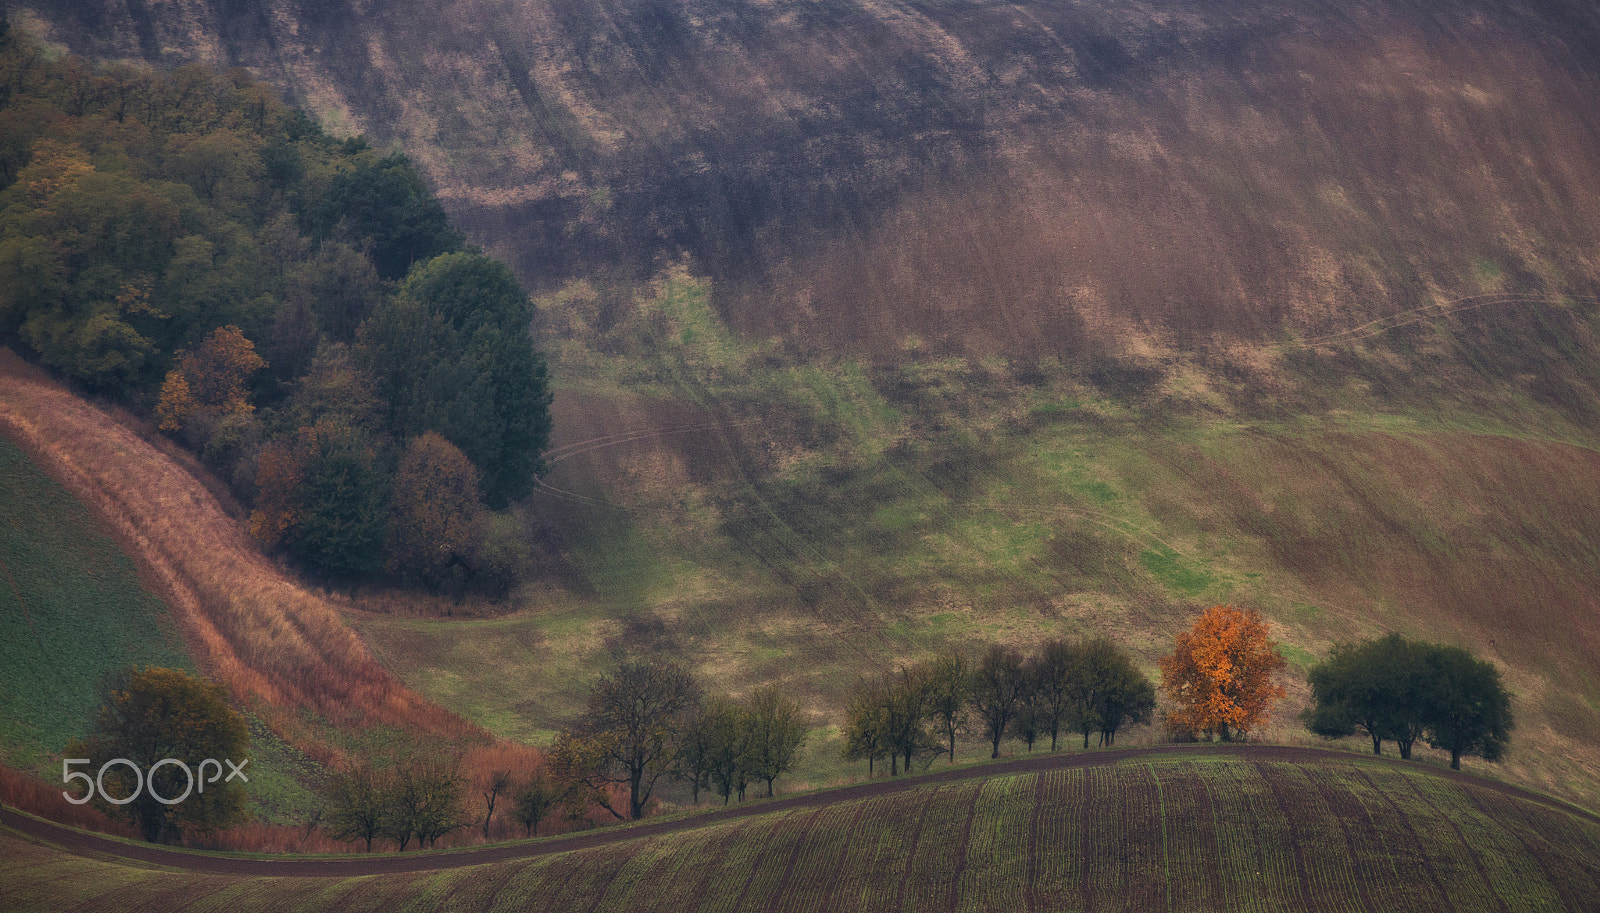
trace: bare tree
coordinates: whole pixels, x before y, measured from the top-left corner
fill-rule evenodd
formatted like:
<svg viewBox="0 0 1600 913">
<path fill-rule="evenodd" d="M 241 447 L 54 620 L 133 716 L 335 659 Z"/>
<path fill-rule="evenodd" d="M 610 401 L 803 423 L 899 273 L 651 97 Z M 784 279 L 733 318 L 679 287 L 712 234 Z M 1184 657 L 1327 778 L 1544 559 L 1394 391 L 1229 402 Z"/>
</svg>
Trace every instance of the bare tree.
<svg viewBox="0 0 1600 913">
<path fill-rule="evenodd" d="M 340 840 L 364 840 L 366 851 L 371 852 L 373 839 L 387 834 L 386 826 L 391 803 L 391 777 L 385 772 L 377 770 L 368 762 L 363 762 L 335 772 L 329 779 L 324 794 L 328 804 L 327 817 L 329 835 Z"/>
<path fill-rule="evenodd" d="M 462 803 L 463 781 L 459 773 L 459 759 L 451 758 L 430 757 L 405 761 L 396 768 L 387 826 L 388 835 L 399 843 L 402 851 L 413 834 L 421 848 L 427 848 L 450 831 L 467 825 L 469 820 Z"/>
<path fill-rule="evenodd" d="M 689 716 L 701 702 L 701 689 L 691 673 L 670 662 L 648 661 L 623 664 L 614 675 L 603 676 L 592 692 L 584 715 L 559 737 L 554 753 L 559 774 L 588 789 L 593 800 L 620 820 L 640 820 L 658 780 L 672 769 Z M 614 807 L 609 787 L 627 785 L 629 796 L 626 817 Z"/>
<path fill-rule="evenodd" d="M 741 762 L 751 779 L 766 780 L 768 797 L 774 796 L 773 781 L 792 766 L 796 753 L 807 738 L 809 727 L 802 716 L 799 703 L 783 695 L 778 685 L 770 684 L 757 690 L 751 697 L 742 714 L 741 727 L 744 733 Z"/>
<path fill-rule="evenodd" d="M 489 830 L 496 803 L 497 797 L 503 792 L 509 789 L 511 782 L 511 775 L 509 771 L 495 771 L 490 776 L 482 793 L 486 803 L 486 814 L 482 827 L 483 836 L 487 840 L 489 836 Z"/>
<path fill-rule="evenodd" d="M 986 736 L 992 743 L 991 758 L 998 758 L 1000 742 L 1007 732 L 1027 687 L 1022 657 L 1016 650 L 992 644 L 970 678 L 970 703 L 983 723 Z"/>
<path fill-rule="evenodd" d="M 955 742 L 957 734 L 965 729 L 968 716 L 968 692 L 971 669 L 966 655 L 958 651 L 950 651 L 939 656 L 931 662 L 928 709 L 932 722 L 946 742 L 949 760 L 953 763 L 955 759 Z"/>
</svg>

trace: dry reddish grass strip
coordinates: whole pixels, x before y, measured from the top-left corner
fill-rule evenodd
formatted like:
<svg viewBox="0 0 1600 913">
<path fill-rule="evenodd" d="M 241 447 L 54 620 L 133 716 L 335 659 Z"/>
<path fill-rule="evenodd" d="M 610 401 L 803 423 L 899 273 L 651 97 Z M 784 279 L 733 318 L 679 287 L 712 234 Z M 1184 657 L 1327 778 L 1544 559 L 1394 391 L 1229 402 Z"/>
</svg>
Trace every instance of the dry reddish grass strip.
<svg viewBox="0 0 1600 913">
<path fill-rule="evenodd" d="M 227 684 L 239 700 L 258 700 L 279 708 L 310 708 L 340 726 L 387 724 L 454 738 L 485 736 L 482 730 L 431 703 L 399 682 L 374 659 L 328 600 L 299 586 L 263 557 L 214 496 L 180 464 L 101 411 L 28 366 L 9 351 L 0 351 L 0 430 L 106 523 L 175 613 L 194 658 L 207 673 Z"/>
</svg>

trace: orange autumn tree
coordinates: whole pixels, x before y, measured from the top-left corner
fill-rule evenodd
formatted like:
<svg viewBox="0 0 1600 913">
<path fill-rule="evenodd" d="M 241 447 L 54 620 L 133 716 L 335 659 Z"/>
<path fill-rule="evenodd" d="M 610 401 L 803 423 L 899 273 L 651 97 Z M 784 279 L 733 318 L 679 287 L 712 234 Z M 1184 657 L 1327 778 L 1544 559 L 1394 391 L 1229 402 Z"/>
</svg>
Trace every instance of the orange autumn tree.
<svg viewBox="0 0 1600 913">
<path fill-rule="evenodd" d="M 1268 639 L 1267 628 L 1259 612 L 1218 605 L 1201 614 L 1190 630 L 1179 635 L 1174 652 L 1160 660 L 1163 691 L 1178 707 L 1167 714 L 1167 725 L 1172 731 L 1215 734 L 1225 741 L 1259 727 L 1265 722 L 1272 702 L 1285 696 L 1287 690 L 1275 680 L 1287 666 L 1275 642 Z"/>
</svg>

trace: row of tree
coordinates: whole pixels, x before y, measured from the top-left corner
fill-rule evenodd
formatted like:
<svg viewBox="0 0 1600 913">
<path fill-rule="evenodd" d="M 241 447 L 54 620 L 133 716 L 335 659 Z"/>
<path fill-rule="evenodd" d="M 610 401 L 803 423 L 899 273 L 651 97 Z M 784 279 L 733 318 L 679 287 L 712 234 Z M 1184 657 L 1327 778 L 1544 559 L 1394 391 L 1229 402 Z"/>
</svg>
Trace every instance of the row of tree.
<svg viewBox="0 0 1600 913">
<path fill-rule="evenodd" d="M 844 730 L 844 757 L 868 762 L 869 776 L 878 760 L 889 760 L 891 776 L 944 753 L 954 762 L 957 736 L 976 727 L 991 744 L 991 757 L 998 757 L 1002 741 L 1009 736 L 1022 740 L 1030 750 L 1047 734 L 1054 752 L 1061 732 L 1081 732 L 1086 748 L 1091 734 L 1098 733 L 1101 744 L 1113 744 L 1117 730 L 1130 723 L 1148 723 L 1155 704 L 1154 688 L 1123 649 L 1103 638 L 1071 643 L 1059 640 L 1048 641 L 1030 656 L 999 645 L 992 646 L 975 662 L 958 650 L 862 682 L 848 708 Z"/>
<path fill-rule="evenodd" d="M 712 789 L 726 801 L 735 794 L 741 801 L 750 782 L 764 781 L 771 796 L 775 779 L 791 768 L 810 730 L 798 703 L 772 684 L 758 689 L 742 702 L 719 696 L 708 696 L 693 674 L 672 662 L 652 661 L 623 663 L 615 673 L 602 676 L 589 697 L 584 714 L 560 733 L 549 758 L 557 781 L 575 786 L 585 798 L 623 820 L 641 819 L 662 778 L 678 779 L 691 787 L 696 803 L 702 790 Z M 621 808 L 618 793 L 626 793 L 627 807 Z"/>
<path fill-rule="evenodd" d="M 1410 640 L 1396 633 L 1381 638 L 1335 645 L 1329 659 L 1307 673 L 1314 701 L 1302 717 L 1309 731 L 1333 739 L 1361 732 L 1371 739 L 1374 754 L 1379 754 L 1384 740 L 1397 743 L 1401 757 L 1409 760 L 1414 743 L 1423 738 L 1433 747 L 1451 752 L 1451 768 L 1459 769 L 1462 755 L 1474 755 L 1493 761 L 1504 755 L 1514 723 L 1507 691 L 1502 685 L 1498 668 L 1461 648 Z"/>
<path fill-rule="evenodd" d="M 261 542 L 330 577 L 361 578 L 385 573 L 439 588 L 468 585 L 504 590 L 521 560 L 505 522 L 487 514 L 530 492 L 549 434 L 547 369 L 530 336 L 532 306 L 507 267 L 468 249 L 406 158 L 328 135 L 302 111 L 287 108 L 241 70 L 220 74 L 193 66 L 163 73 L 55 57 L 0 20 L 0 344 L 9 345 L 86 390 L 122 401 L 189 446 L 252 509 L 251 527 Z"/>
<path fill-rule="evenodd" d="M 446 757 L 408 759 L 384 768 L 365 760 L 332 774 L 324 790 L 324 823 L 329 834 L 339 840 L 362 840 L 370 853 L 374 839 L 393 840 L 403 852 L 414 837 L 420 847 L 426 848 L 448 833 L 467 824 L 463 783 L 458 764 Z"/>
</svg>

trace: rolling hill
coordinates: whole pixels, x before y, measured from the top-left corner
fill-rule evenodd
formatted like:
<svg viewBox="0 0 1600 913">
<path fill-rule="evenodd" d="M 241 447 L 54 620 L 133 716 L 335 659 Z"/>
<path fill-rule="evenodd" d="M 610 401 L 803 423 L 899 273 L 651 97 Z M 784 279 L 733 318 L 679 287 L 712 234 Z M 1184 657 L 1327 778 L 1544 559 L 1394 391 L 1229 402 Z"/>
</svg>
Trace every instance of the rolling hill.
<svg viewBox="0 0 1600 913">
<path fill-rule="evenodd" d="M 439 620 L 342 607 L 378 659 L 410 687 L 493 732 L 542 744 L 578 707 L 598 668 L 632 651 L 677 656 L 726 689 L 782 680 L 827 727 L 860 673 L 951 645 L 1102 633 L 1128 644 L 1148 670 L 1200 606 L 1224 600 L 1260 608 L 1300 673 L 1338 640 L 1393 631 L 1469 646 L 1505 669 L 1519 719 L 1507 775 L 1591 806 L 1600 798 L 1600 466 L 1600 299 L 1600 14 L 1583 2 L 1389 2 L 840 2 L 408 0 L 383 6 L 265 0 L 132 4 L 9 2 L 5 11 L 60 46 L 104 59 L 247 66 L 332 124 L 405 149 L 473 239 L 515 264 L 538 301 L 557 394 L 552 474 L 522 509 L 534 531 L 540 572 L 499 615 Z M 827 728 L 812 743 L 802 778 L 827 783 L 845 775 Z M 1298 688 L 1266 737 L 1293 739 Z"/>
<path fill-rule="evenodd" d="M 27 832 L 82 843 L 24 823 L 0 831 L 0 901 L 10 910 L 197 910 L 385 909 L 518 910 L 1207 910 L 1587 910 L 1600 883 L 1600 819 L 1488 781 L 1349 755 L 1265 748 L 1117 751 L 1087 764 L 1044 758 L 895 783 L 886 782 L 625 829 L 471 851 L 365 858 L 271 860 L 194 854 L 92 841 L 93 856 L 71 854 Z"/>
</svg>

